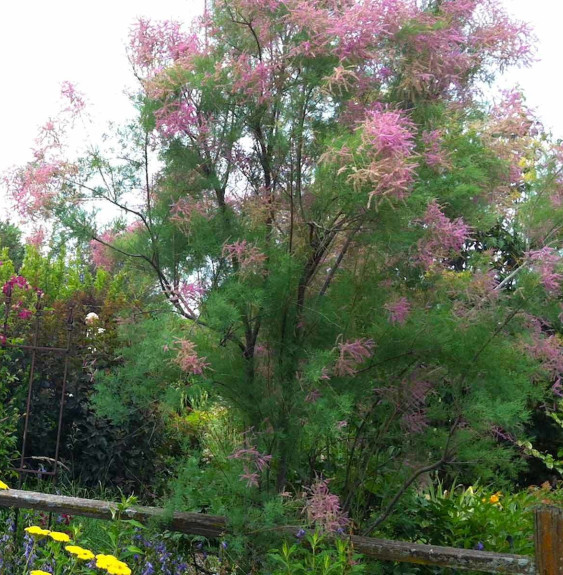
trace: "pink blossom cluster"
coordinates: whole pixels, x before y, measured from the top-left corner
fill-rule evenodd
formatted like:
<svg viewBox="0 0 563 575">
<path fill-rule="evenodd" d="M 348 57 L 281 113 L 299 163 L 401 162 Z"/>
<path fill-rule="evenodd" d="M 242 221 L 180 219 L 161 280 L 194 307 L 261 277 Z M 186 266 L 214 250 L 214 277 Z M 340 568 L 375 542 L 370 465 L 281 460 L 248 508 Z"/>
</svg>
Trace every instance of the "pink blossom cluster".
<svg viewBox="0 0 563 575">
<path fill-rule="evenodd" d="M 210 365 L 205 362 L 206 358 L 198 356 L 195 343 L 187 339 L 176 339 L 175 342 L 176 343 L 177 355 L 173 362 L 178 364 L 183 371 L 189 374 L 196 375 L 201 375 L 206 368 Z"/>
<path fill-rule="evenodd" d="M 413 181 L 416 165 L 413 161 L 414 139 L 414 125 L 403 112 L 387 109 L 379 105 L 368 112 L 363 123 L 360 128 L 362 132 L 362 149 L 370 159 L 368 165 L 356 170 L 348 177 L 356 186 L 371 185 L 372 189 L 369 195 L 369 203 L 374 198 L 388 197 L 400 200 L 407 196 Z"/>
<path fill-rule="evenodd" d="M 444 213 L 438 203 L 434 200 L 428 204 L 422 223 L 426 229 L 425 237 L 420 240 L 418 246 L 418 254 L 419 260 L 425 267 L 429 268 L 444 259 L 446 259 L 460 252 L 463 247 L 465 242 L 470 238 L 470 230 L 461 217 L 451 221 Z"/>
<path fill-rule="evenodd" d="M 527 25 L 511 20 L 494 0 L 453 0 L 448 2 L 443 2 L 438 11 L 420 11 L 413 19 L 416 31 L 399 37 L 403 58 L 403 88 L 410 93 L 425 93 L 434 97 L 439 97 L 448 92 L 461 94 L 472 85 L 476 71 L 493 67 L 503 67 L 517 63 L 526 64 L 531 63 L 530 31 Z"/>
<path fill-rule="evenodd" d="M 198 115 L 195 106 L 191 103 L 184 100 L 173 101 L 164 105 L 155 112 L 156 128 L 163 137 L 172 138 L 185 135 L 198 123 Z"/>
<path fill-rule="evenodd" d="M 403 380 L 396 386 L 375 389 L 376 393 L 383 397 L 393 405 L 401 415 L 400 425 L 405 431 L 415 434 L 423 432 L 428 426 L 426 401 L 428 396 L 432 390 L 432 384 L 420 374 L 416 372 L 409 377 Z"/>
<path fill-rule="evenodd" d="M 195 34 L 190 35 L 183 32 L 179 22 L 167 20 L 159 22 L 153 22 L 144 18 L 140 18 L 131 30 L 129 38 L 130 58 L 136 68 L 153 73 L 178 60 L 187 54 L 191 54 L 195 48 L 199 49 L 199 40 Z"/>
<path fill-rule="evenodd" d="M 240 475 L 240 481 L 247 481 L 247 487 L 257 487 L 259 484 L 259 479 L 260 475 L 269 465 L 273 455 L 261 454 L 254 445 L 250 447 L 240 448 L 228 457 L 231 459 L 243 460 L 244 473 Z"/>
<path fill-rule="evenodd" d="M 341 60 L 348 59 L 363 59 L 368 60 L 377 59 L 377 49 L 383 48 L 382 43 L 397 33 L 405 22 L 415 14 L 411 3 L 404 0 L 368 0 L 361 2 L 345 2 L 345 9 L 338 14 L 333 14 L 327 28 L 327 34 L 333 39 L 331 43 L 335 53 Z"/>
<path fill-rule="evenodd" d="M 530 148 L 533 138 L 537 135 L 540 124 L 533 111 L 525 103 L 522 92 L 517 90 L 503 91 L 501 101 L 492 108 L 489 121 L 484 132 L 484 139 L 497 156 L 506 162 L 507 166 L 506 180 L 508 185 L 518 184 L 522 181 L 523 175 L 522 160 L 525 160 Z"/>
<path fill-rule="evenodd" d="M 532 31 L 529 24 L 511 19 L 500 3 L 490 0 L 484 0 L 476 3 L 479 9 L 474 20 L 474 28 L 471 33 L 471 45 L 482 52 L 480 57 L 484 60 L 493 61 L 502 69 L 510 65 L 518 64 L 525 65 L 531 63 L 533 56 L 531 41 Z"/>
<path fill-rule="evenodd" d="M 541 329 L 536 329 L 532 334 L 532 342 L 525 345 L 526 351 L 534 358 L 540 362 L 543 369 L 549 373 L 551 377 L 556 378 L 563 375 L 563 346 L 557 335 L 549 335 L 542 333 Z"/>
<path fill-rule="evenodd" d="M 230 258 L 233 262 L 233 264 L 239 266 L 242 272 L 253 271 L 261 267 L 266 260 L 265 254 L 259 250 L 256 246 L 244 240 L 230 244 L 226 244 L 223 246 L 222 255 L 225 258 Z"/>
<path fill-rule="evenodd" d="M 406 322 L 407 318 L 410 313 L 411 309 L 411 305 L 407 298 L 401 297 L 385 304 L 384 306 L 385 310 L 389 313 L 389 322 L 392 324 L 397 324 L 402 325 Z"/>
<path fill-rule="evenodd" d="M 169 296 L 169 300 L 173 303 L 181 305 L 184 310 L 188 312 L 191 317 L 197 317 L 198 313 L 198 308 L 201 304 L 202 298 L 206 291 L 205 287 L 200 282 L 181 282 L 177 288 L 171 289 L 167 292 Z"/>
<path fill-rule="evenodd" d="M 27 237 L 26 242 L 30 245 L 36 248 L 40 248 L 43 244 L 45 240 L 46 234 L 45 230 L 42 226 L 38 226 L 40 227 L 35 228 L 31 234 Z"/>
<path fill-rule="evenodd" d="M 375 346 L 374 340 L 364 338 L 338 343 L 338 357 L 335 363 L 334 370 L 335 375 L 340 376 L 352 376 L 356 374 L 358 366 L 372 356 Z"/>
<path fill-rule="evenodd" d="M 549 162 L 553 177 L 554 185 L 550 192 L 550 201 L 553 207 L 560 208 L 563 206 L 563 145 L 559 144 L 551 146 Z"/>
<path fill-rule="evenodd" d="M 191 198 L 185 197 L 180 199 L 171 206 L 171 215 L 170 220 L 176 224 L 186 235 L 189 231 L 193 216 L 195 215 L 208 219 L 210 215 L 211 202 L 207 199 L 197 200 Z"/>
<path fill-rule="evenodd" d="M 111 248 L 96 240 L 92 239 L 90 242 L 91 255 L 93 264 L 98 268 L 108 271 L 112 269 L 115 262 Z M 117 234 L 111 230 L 107 230 L 100 235 L 100 239 L 107 244 L 111 244 L 116 239 Z"/>
<path fill-rule="evenodd" d="M 26 278 L 20 275 L 14 276 L 4 283 L 2 290 L 5 295 L 9 297 L 11 296 L 13 291 L 16 287 L 23 290 L 27 291 L 31 289 L 30 285 Z"/>
<path fill-rule="evenodd" d="M 213 10 L 232 14 L 233 21 L 248 38 L 248 46 L 227 48 L 220 59 L 228 65 L 218 64 L 214 72 L 206 71 L 203 77 L 229 88 L 233 94 L 263 104 L 276 97 L 284 80 L 299 74 L 302 58 L 338 57 L 333 74 L 328 74 L 331 83 L 340 83 L 359 94 L 378 88 L 395 77 L 401 78 L 407 93 L 424 91 L 436 96 L 471 85 L 475 71 L 484 66 L 498 66 L 529 61 L 528 30 L 524 25 L 511 21 L 493 0 L 453 0 L 442 3 L 439 10 L 429 11 L 414 0 L 342 0 L 328 3 L 324 0 L 216 0 Z M 221 47 L 230 46 L 225 37 L 229 30 L 206 16 L 199 20 L 199 29 L 187 34 L 179 24 L 171 21 L 155 22 L 140 18 L 130 35 L 130 57 L 152 98 L 164 101 L 159 121 L 166 130 L 178 132 L 180 126 L 194 119 L 172 104 L 179 94 L 190 105 L 198 107 L 190 88 L 189 73 L 196 69 L 198 58 Z M 289 38 L 289 50 L 280 41 L 280 37 Z"/>
<path fill-rule="evenodd" d="M 201 283 L 197 282 L 182 282 L 179 286 L 178 291 L 179 295 L 185 300 L 189 302 L 198 303 L 206 292 L 205 287 Z"/>
<path fill-rule="evenodd" d="M 426 402 L 428 396 L 432 388 L 432 384 L 429 381 L 414 374 L 409 380 L 403 381 L 402 390 L 402 400 L 400 406 L 402 412 L 401 422 L 401 426 L 407 431 L 414 434 L 423 432 L 428 426 Z"/>
<path fill-rule="evenodd" d="M 21 167 L 13 169 L 5 173 L 2 178 L 9 194 L 14 202 L 15 208 L 24 219 L 35 220 L 49 214 L 51 208 L 61 192 L 65 183 L 77 172 L 77 167 L 64 159 L 64 138 L 75 120 L 81 113 L 86 105 L 84 99 L 71 82 L 63 82 L 61 89 L 61 95 L 65 102 L 64 107 L 54 119 L 49 119 L 40 130 L 35 142 L 36 147 L 33 151 L 33 160 Z"/>
<path fill-rule="evenodd" d="M 195 69 L 195 61 L 204 54 L 205 49 L 197 31 L 188 34 L 182 30 L 180 23 L 173 21 L 154 22 L 141 18 L 131 30 L 129 41 L 130 60 L 143 84 L 147 96 L 161 104 L 155 113 L 156 127 L 161 136 L 165 138 L 187 136 L 199 138 L 207 130 L 205 121 L 197 109 L 196 97 L 186 84 L 188 73 Z"/>
<path fill-rule="evenodd" d="M 417 9 L 411 0 L 366 0 L 359 2 L 344 0 L 338 3 L 331 4 L 318 0 L 285 0 L 284 4 L 288 12 L 286 20 L 303 39 L 295 47 L 293 54 L 311 57 L 318 55 L 334 54 L 341 60 L 357 61 L 368 60 L 379 60 L 385 53 L 385 42 L 400 30 L 400 26 L 416 15 Z"/>
<path fill-rule="evenodd" d="M 145 231 L 146 227 L 144 223 L 141 219 L 138 219 L 128 224 L 124 231 L 125 233 L 130 234 L 134 234 L 138 232 Z"/>
<path fill-rule="evenodd" d="M 44 296 L 43 291 L 37 288 L 32 288 L 27 279 L 20 275 L 12 276 L 2 287 L 2 291 L 6 298 L 12 298 L 17 292 L 17 290 L 28 291 L 34 291 L 38 299 L 40 299 Z M 16 314 L 17 318 L 24 320 L 30 320 L 34 313 L 27 307 L 23 300 L 18 300 L 15 304 L 11 305 L 10 310 Z"/>
<path fill-rule="evenodd" d="M 307 56 L 322 55 L 330 51 L 342 61 L 355 62 L 358 76 L 363 73 L 367 81 L 375 63 L 388 62 L 400 75 L 403 88 L 410 94 L 423 92 L 435 96 L 454 91 L 460 92 L 470 86 L 474 73 L 482 67 L 505 66 L 517 63 L 529 63 L 531 59 L 530 32 L 526 25 L 513 21 L 493 0 L 453 0 L 441 3 L 439 10 L 430 11 L 414 0 L 366 0 L 359 2 L 348 0 L 330 6 L 318 0 L 285 0 L 288 13 L 287 20 L 306 38 L 296 48 L 296 52 Z"/>
<path fill-rule="evenodd" d="M 542 284 L 547 292 L 552 294 L 560 292 L 563 275 L 555 270 L 561 268 L 562 259 L 559 253 L 554 248 L 548 247 L 544 247 L 539 250 L 534 250 L 527 253 L 528 260 L 530 261 L 534 270 L 539 273 Z"/>
<path fill-rule="evenodd" d="M 410 119 L 401 111 L 386 109 L 383 106 L 379 105 L 366 114 L 366 118 L 362 127 L 362 137 L 364 144 L 368 145 L 376 154 L 382 157 L 393 156 L 407 157 L 412 154 L 414 147 L 414 125 Z"/>
<path fill-rule="evenodd" d="M 83 94 L 79 92 L 74 84 L 68 81 L 64 81 L 61 86 L 61 96 L 68 102 L 65 111 L 70 113 L 72 119 L 78 117 L 84 110 L 86 106 L 85 100 Z"/>
<path fill-rule="evenodd" d="M 59 189 L 60 179 L 68 168 L 61 162 L 53 162 L 39 161 L 30 163 L 22 168 L 15 169 L 5 174 L 3 179 L 9 193 L 15 202 L 16 208 L 22 217 L 33 219 L 41 215 L 55 197 Z"/>
<path fill-rule="evenodd" d="M 318 478 L 312 486 L 307 489 L 307 495 L 303 512 L 306 515 L 309 522 L 314 524 L 316 528 L 329 533 L 342 532 L 349 525 L 350 521 L 346 512 L 342 509 L 339 497 L 329 491 L 329 480 Z"/>
<path fill-rule="evenodd" d="M 441 144 L 444 134 L 442 130 L 433 130 L 431 131 L 424 131 L 422 134 L 422 141 L 425 147 L 424 154 L 424 160 L 428 166 L 435 169 L 445 168 L 449 167 L 448 154 Z"/>
<path fill-rule="evenodd" d="M 263 104 L 270 100 L 273 94 L 274 82 L 274 68 L 268 63 L 254 60 L 248 56 L 249 55 L 244 53 L 233 60 L 233 72 L 235 80 L 232 87 L 233 92 L 239 94 L 243 94 L 257 101 L 258 104 Z"/>
</svg>

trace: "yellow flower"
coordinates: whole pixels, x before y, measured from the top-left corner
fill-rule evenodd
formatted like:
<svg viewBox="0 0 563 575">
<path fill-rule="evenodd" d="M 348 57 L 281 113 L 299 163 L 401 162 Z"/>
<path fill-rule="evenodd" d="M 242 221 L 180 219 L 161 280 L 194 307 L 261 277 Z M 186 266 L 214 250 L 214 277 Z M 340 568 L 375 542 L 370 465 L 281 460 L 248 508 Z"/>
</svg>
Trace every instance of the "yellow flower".
<svg viewBox="0 0 563 575">
<path fill-rule="evenodd" d="M 81 553 L 77 553 L 77 557 L 82 560 L 90 560 L 94 558 L 95 554 L 91 551 L 87 549 L 82 549 Z"/>
<path fill-rule="evenodd" d="M 25 531 L 32 536 L 37 537 L 41 537 L 46 536 L 50 534 L 50 531 L 42 528 L 38 526 L 31 526 L 26 528 L 25 527 Z"/>
<path fill-rule="evenodd" d="M 104 569 L 111 575 L 131 575 L 131 569 L 127 565 L 127 564 L 117 559 L 116 556 L 99 554 L 100 555 L 96 555 L 96 567 Z"/>
<path fill-rule="evenodd" d="M 489 501 L 491 504 L 495 504 L 499 502 L 499 496 L 496 494 L 494 494 L 490 496 Z"/>
<path fill-rule="evenodd" d="M 519 160 L 518 165 L 521 168 L 527 168 L 530 164 L 530 163 L 527 158 L 523 157 Z"/>
<path fill-rule="evenodd" d="M 91 551 L 75 545 L 70 545 L 65 547 L 66 551 L 74 555 L 79 559 L 84 560 L 90 560 L 94 558 L 95 554 Z"/>
<path fill-rule="evenodd" d="M 96 558 L 96 567 L 108 570 L 107 569 L 110 565 L 114 565 L 115 563 L 120 561 L 114 556 L 110 555 L 99 554 L 95 556 Z"/>
<path fill-rule="evenodd" d="M 66 542 L 70 541 L 70 538 L 68 534 L 62 532 L 50 531 L 49 535 L 54 541 L 61 542 Z"/>
<path fill-rule="evenodd" d="M 105 570 L 111 575 L 131 575 L 131 569 L 124 563 L 120 561 L 116 561 L 116 562 L 109 565 Z"/>
<path fill-rule="evenodd" d="M 9 488 L 7 484 L 2 481 L 0 481 L 0 490 L 8 490 Z"/>
<path fill-rule="evenodd" d="M 41 570 L 32 570 L 30 573 L 30 575 L 53 575 L 48 572 Z"/>
</svg>

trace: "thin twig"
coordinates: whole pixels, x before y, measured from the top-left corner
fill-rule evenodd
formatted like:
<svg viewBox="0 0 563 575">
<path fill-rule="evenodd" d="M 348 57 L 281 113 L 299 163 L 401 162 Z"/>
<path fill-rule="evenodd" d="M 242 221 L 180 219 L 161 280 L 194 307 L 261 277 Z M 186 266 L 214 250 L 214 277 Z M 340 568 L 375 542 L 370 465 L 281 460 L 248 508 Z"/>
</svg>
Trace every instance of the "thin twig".
<svg viewBox="0 0 563 575">
<path fill-rule="evenodd" d="M 436 470 L 448 461 L 451 441 L 461 420 L 461 416 L 457 416 L 450 430 L 443 453 L 440 459 L 433 464 L 420 468 L 406 480 L 382 513 L 371 523 L 366 527 L 362 534 L 366 535 L 371 532 L 391 515 L 398 501 L 417 478 L 423 474 Z"/>
</svg>

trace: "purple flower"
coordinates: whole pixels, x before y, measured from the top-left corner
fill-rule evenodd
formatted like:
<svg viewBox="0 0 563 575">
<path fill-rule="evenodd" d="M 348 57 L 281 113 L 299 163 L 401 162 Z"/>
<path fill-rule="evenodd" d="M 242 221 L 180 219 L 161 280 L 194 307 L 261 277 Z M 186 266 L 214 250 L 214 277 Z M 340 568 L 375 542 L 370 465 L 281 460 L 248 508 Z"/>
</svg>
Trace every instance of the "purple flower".
<svg viewBox="0 0 563 575">
<path fill-rule="evenodd" d="M 33 538 L 26 533 L 24 537 L 24 555 L 26 562 L 31 565 L 34 561 L 36 557 L 35 553 L 33 552 L 34 546 L 34 542 Z"/>
<path fill-rule="evenodd" d="M 306 534 L 306 530 L 302 528 L 300 528 L 295 535 L 297 539 L 301 540 Z"/>
</svg>

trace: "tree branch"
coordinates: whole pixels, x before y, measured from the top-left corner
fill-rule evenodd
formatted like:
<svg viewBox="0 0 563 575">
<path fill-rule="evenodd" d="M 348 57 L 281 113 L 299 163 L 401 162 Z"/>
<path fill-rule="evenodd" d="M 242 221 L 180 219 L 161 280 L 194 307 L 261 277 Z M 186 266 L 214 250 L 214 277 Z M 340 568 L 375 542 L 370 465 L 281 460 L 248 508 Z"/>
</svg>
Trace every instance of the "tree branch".
<svg viewBox="0 0 563 575">
<path fill-rule="evenodd" d="M 450 430 L 442 456 L 438 461 L 430 465 L 420 468 L 407 479 L 400 488 L 382 513 L 371 523 L 363 530 L 363 535 L 366 535 L 374 530 L 392 514 L 397 503 L 407 490 L 417 478 L 426 473 L 433 471 L 437 469 L 447 462 L 450 456 L 449 451 L 452 438 L 462 418 L 458 414 Z"/>
</svg>

